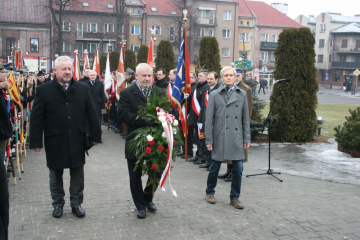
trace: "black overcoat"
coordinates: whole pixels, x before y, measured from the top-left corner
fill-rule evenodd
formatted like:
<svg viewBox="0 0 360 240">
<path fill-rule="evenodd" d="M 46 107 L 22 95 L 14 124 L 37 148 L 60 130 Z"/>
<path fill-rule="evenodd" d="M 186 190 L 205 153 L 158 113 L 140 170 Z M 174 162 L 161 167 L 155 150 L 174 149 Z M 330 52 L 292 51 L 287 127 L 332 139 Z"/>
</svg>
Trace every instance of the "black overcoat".
<svg viewBox="0 0 360 240">
<path fill-rule="evenodd" d="M 143 94 L 137 84 L 133 84 L 133 85 L 125 89 L 120 92 L 120 98 L 118 102 L 118 119 L 122 122 L 127 124 L 126 128 L 127 132 L 125 147 L 125 155 L 126 159 L 131 159 L 135 160 L 136 158 L 132 153 L 127 150 L 128 143 L 133 137 L 132 132 L 139 128 L 143 127 L 147 125 L 145 119 L 138 118 L 138 114 L 139 106 L 146 106 L 147 102 L 147 98 Z M 156 89 L 156 86 L 152 86 L 152 89 Z M 154 94 L 151 90 L 150 95 Z"/>
<path fill-rule="evenodd" d="M 93 97 L 94 102 L 97 113 L 97 115 L 101 115 L 101 109 L 105 109 L 105 101 L 104 84 L 99 80 L 95 80 L 95 81 L 94 85 L 92 85 L 90 80 L 83 82 L 89 85 L 90 89 L 91 96 Z"/>
<path fill-rule="evenodd" d="M 47 166 L 52 169 L 73 168 L 80 167 L 85 164 L 85 151 L 84 147 L 85 131 L 85 119 L 87 118 L 89 122 L 91 131 L 91 135 L 90 139 L 94 142 L 99 142 L 101 139 L 101 132 L 99 120 L 96 112 L 93 100 L 90 94 L 89 87 L 83 83 L 71 80 L 67 90 L 55 79 L 53 81 L 38 86 L 30 118 L 30 148 L 43 148 L 43 131 L 47 163 Z"/>
</svg>

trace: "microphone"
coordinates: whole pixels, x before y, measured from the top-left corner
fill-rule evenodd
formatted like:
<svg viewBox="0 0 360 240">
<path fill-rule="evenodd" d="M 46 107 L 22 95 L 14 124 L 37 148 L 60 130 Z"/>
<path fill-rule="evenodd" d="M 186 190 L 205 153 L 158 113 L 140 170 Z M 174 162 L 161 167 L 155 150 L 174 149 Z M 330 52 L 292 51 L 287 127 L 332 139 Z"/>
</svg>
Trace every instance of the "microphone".
<svg viewBox="0 0 360 240">
<path fill-rule="evenodd" d="M 286 78 L 282 79 L 276 80 L 276 83 L 286 82 L 290 82 L 291 80 L 291 78 Z"/>
</svg>

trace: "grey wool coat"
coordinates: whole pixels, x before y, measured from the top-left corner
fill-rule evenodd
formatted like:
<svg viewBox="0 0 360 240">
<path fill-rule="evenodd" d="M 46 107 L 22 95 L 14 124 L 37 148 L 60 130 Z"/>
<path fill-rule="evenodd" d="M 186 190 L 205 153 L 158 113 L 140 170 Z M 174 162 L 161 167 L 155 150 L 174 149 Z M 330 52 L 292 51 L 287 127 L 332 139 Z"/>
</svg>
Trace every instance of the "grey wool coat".
<svg viewBox="0 0 360 240">
<path fill-rule="evenodd" d="M 230 160 L 242 160 L 245 158 L 244 153 L 244 143 L 250 143 L 251 141 L 248 105 L 246 92 L 235 86 L 233 92 L 226 92 L 226 87 L 223 83 L 219 88 L 210 93 L 208 104 L 206 111 L 205 134 L 205 141 L 207 145 L 212 144 L 213 146 L 212 155 L 212 159 L 217 161 Z M 231 93 L 230 97 L 226 96 Z"/>
</svg>

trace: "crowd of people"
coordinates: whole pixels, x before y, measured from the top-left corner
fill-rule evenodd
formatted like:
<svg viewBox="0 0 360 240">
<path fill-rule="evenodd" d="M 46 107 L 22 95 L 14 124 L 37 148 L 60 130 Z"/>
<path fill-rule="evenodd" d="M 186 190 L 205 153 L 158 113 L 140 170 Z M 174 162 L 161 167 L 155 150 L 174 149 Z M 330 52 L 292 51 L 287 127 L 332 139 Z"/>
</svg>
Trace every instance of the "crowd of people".
<svg viewBox="0 0 360 240">
<path fill-rule="evenodd" d="M 103 76 L 98 76 L 96 72 L 90 69 L 85 69 L 83 78 L 76 81 L 72 78 L 73 67 L 71 57 L 61 56 L 55 60 L 55 68 L 48 73 L 38 72 L 31 88 L 20 94 L 23 104 L 33 103 L 30 117 L 29 148 L 39 153 L 44 147 L 49 175 L 54 218 L 61 218 L 65 204 L 63 182 L 63 169 L 70 169 L 70 204 L 73 214 L 78 217 L 85 217 L 85 211 L 82 206 L 84 195 L 84 175 L 85 153 L 91 147 L 102 143 L 101 124 L 107 124 L 113 131 L 126 137 L 126 145 L 131 140 L 136 129 L 155 123 L 138 117 L 139 107 L 147 104 L 147 98 L 159 93 L 156 89 L 163 89 L 163 94 L 168 94 L 168 90 L 174 87 L 177 72 L 175 68 L 168 72 L 161 68 L 154 73 L 150 65 L 144 63 L 138 64 L 134 72 L 131 68 L 126 69 L 124 85 L 114 91 L 104 91 Z M 235 69 L 231 67 L 224 67 L 219 73 L 205 69 L 190 73 L 191 91 L 189 98 L 188 118 L 187 151 L 183 145 L 178 156 L 199 167 L 209 171 L 205 193 L 206 202 L 216 204 L 215 191 L 218 178 L 231 182 L 229 201 L 236 209 L 245 208 L 240 201 L 241 183 L 243 168 L 243 162 L 247 160 L 247 150 L 250 146 L 250 121 L 252 105 L 252 90 L 243 82 L 241 69 Z M 152 191 L 147 187 L 143 188 L 141 169 L 134 170 L 137 158 L 125 148 L 125 156 L 127 160 L 132 198 L 137 209 L 137 218 L 146 218 L 146 210 L 154 213 L 157 209 L 153 201 Z M 5 143 L 12 134 L 12 120 L 11 113 L 8 109 L 9 97 L 6 84 L 7 78 L 3 68 L 0 64 L 1 111 L 0 154 L 5 157 Z M 0 228 L 5 240 L 7 237 L 7 228 L 9 221 L 9 200 L 5 168 L 1 168 L 0 190 Z M 218 174 L 222 162 L 227 163 L 227 172 Z M 178 120 L 180 115 L 174 106 L 170 111 Z M 114 83 L 118 78 L 118 72 L 111 73 Z M 159 179 L 162 173 L 158 171 Z"/>
</svg>

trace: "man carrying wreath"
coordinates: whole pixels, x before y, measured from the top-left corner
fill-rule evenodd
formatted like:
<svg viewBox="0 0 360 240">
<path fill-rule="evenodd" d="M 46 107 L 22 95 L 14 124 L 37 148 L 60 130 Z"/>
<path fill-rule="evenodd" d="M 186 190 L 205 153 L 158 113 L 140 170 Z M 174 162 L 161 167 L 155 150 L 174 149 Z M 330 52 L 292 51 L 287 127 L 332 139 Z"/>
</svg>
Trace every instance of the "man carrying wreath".
<svg viewBox="0 0 360 240">
<path fill-rule="evenodd" d="M 139 218 L 146 218 L 146 208 L 151 212 L 155 212 L 157 209 L 152 200 L 153 200 L 152 187 L 148 186 L 143 189 L 141 177 L 142 177 L 142 171 L 140 167 L 135 170 L 137 160 L 133 152 L 129 151 L 128 147 L 129 143 L 135 136 L 134 131 L 142 127 L 149 126 L 153 126 L 154 122 L 139 117 L 138 111 L 140 106 L 146 106 L 148 97 L 153 95 L 156 87 L 151 85 L 153 76 L 153 70 L 151 66 L 145 63 L 137 64 L 135 76 L 137 81 L 129 87 L 121 91 L 118 106 L 118 120 L 126 124 L 127 134 L 126 133 L 125 156 L 127 160 L 128 166 L 131 193 L 135 205 L 138 211 L 137 216 Z M 157 172 L 157 176 L 160 180 L 161 172 Z"/>
</svg>

